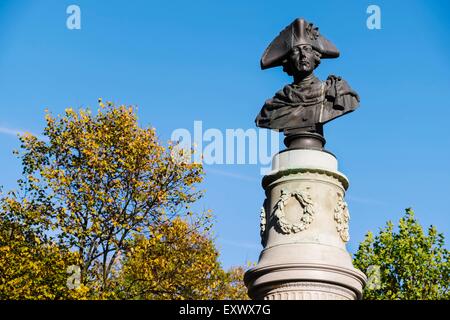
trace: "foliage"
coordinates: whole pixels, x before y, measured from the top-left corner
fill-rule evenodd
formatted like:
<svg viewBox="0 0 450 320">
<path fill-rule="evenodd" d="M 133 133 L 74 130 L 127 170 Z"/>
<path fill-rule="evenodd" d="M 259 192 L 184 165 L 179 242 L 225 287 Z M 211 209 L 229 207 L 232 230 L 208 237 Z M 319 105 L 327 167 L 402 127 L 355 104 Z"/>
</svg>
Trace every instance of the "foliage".
<svg viewBox="0 0 450 320">
<path fill-rule="evenodd" d="M 11 223 L 0 217 L 0 299 L 85 299 L 88 289 L 82 285 L 75 290 L 69 290 L 66 284 L 68 275 L 65 270 L 71 265 L 75 265 L 79 262 L 77 255 L 67 250 L 63 250 L 54 243 L 48 242 L 38 234 L 26 229 L 22 226 L 16 223 Z"/>
<path fill-rule="evenodd" d="M 217 259 L 218 253 L 209 234 L 211 223 L 209 213 L 194 214 L 188 210 L 191 204 L 203 195 L 194 188 L 204 178 L 201 164 L 181 161 L 187 157 L 172 144 L 165 147 L 159 142 L 154 129 L 140 127 L 133 107 L 106 105 L 100 100 L 100 107 L 94 116 L 88 108 L 76 112 L 69 107 L 62 116 L 53 116 L 47 112 L 43 139 L 26 133 L 21 138 L 21 150 L 15 152 L 22 161 L 23 178 L 18 181 L 18 191 L 11 191 L 0 197 L 1 236 L 0 241 L 0 299 L 198 299 L 226 298 L 223 291 L 237 298 L 242 290 L 237 289 L 236 272 L 225 273 Z M 78 265 L 81 270 L 81 286 L 75 290 L 68 290 L 66 283 L 68 277 L 67 266 Z"/>
<path fill-rule="evenodd" d="M 360 245 L 354 260 L 355 267 L 365 271 L 371 266 L 377 266 L 371 270 L 376 271 L 369 276 L 369 282 L 364 291 L 364 298 L 371 300 L 393 299 L 406 300 L 439 299 L 450 299 L 449 290 L 450 276 L 449 252 L 445 247 L 443 234 L 439 234 L 434 226 L 429 226 L 428 235 L 424 233 L 423 229 L 415 217 L 412 209 L 406 209 L 406 215 L 399 220 L 398 232 L 394 230 L 393 224 L 389 221 L 376 237 L 370 232 L 366 235 L 365 239 Z"/>
<path fill-rule="evenodd" d="M 227 273 L 223 271 L 217 259 L 218 253 L 207 232 L 199 232 L 199 228 L 193 228 L 192 224 L 177 218 L 172 221 L 168 221 L 159 226 L 151 228 L 152 237 L 146 238 L 138 235 L 132 241 L 123 265 L 123 281 L 121 291 L 126 298 L 141 299 L 219 299 L 224 297 L 224 289 L 231 287 Z"/>
<path fill-rule="evenodd" d="M 217 298 L 221 300 L 249 300 L 248 292 L 243 280 L 246 269 L 241 266 L 233 267 L 225 273 L 225 279 L 221 283 L 220 289 L 216 290 L 221 294 Z"/>
<path fill-rule="evenodd" d="M 93 116 L 89 110 L 81 110 L 77 113 L 70 108 L 66 110 L 64 116 L 54 117 L 47 113 L 46 120 L 47 124 L 44 133 L 49 141 L 41 140 L 31 135 L 25 135 L 21 137 L 23 151 L 19 154 L 22 160 L 23 171 L 27 178 L 19 183 L 26 194 L 27 201 L 40 208 L 37 218 L 40 223 L 51 227 L 57 234 L 58 243 L 65 247 L 76 248 L 82 262 L 82 283 L 88 285 L 95 282 L 100 284 L 100 291 L 108 291 L 109 282 L 118 253 L 134 232 L 141 232 L 165 216 L 167 212 L 173 213 L 179 208 L 197 200 L 201 193 L 193 191 L 192 185 L 202 180 L 202 165 L 176 162 L 171 155 L 171 148 L 164 148 L 159 142 L 153 128 L 140 128 L 132 107 L 121 106 L 116 108 L 110 104 L 106 108 L 100 100 L 100 108 L 97 115 Z"/>
</svg>

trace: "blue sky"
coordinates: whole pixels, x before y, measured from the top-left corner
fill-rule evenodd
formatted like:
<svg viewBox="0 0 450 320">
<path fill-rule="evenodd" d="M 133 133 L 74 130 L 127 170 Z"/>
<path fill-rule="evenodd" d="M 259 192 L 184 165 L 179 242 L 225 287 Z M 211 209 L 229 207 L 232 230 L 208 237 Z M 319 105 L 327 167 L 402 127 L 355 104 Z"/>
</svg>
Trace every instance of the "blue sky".
<svg viewBox="0 0 450 320">
<path fill-rule="evenodd" d="M 138 105 L 141 125 L 153 125 L 163 141 L 168 140 L 173 130 L 180 128 L 193 129 L 194 120 L 202 120 L 204 129 L 254 128 L 254 119 L 264 101 L 291 80 L 280 69 L 260 70 L 259 59 L 266 46 L 288 24 L 297 17 L 303 17 L 319 26 L 321 33 L 334 42 L 341 52 L 340 59 L 323 60 L 316 73 L 322 80 L 329 74 L 341 75 L 361 95 L 361 107 L 355 112 L 330 123 L 325 128 L 328 149 L 338 157 L 341 171 L 351 180 L 347 197 L 351 215 L 349 251 L 354 252 L 368 230 L 376 231 L 390 219 L 397 221 L 406 207 L 413 207 L 420 222 L 426 226 L 434 224 L 449 237 L 450 161 L 450 81 L 448 75 L 450 63 L 450 21 L 445 17 L 450 8 L 449 1 L 284 1 L 282 6 L 279 1 L 165 1 L 13 0 L 0 0 L 0 184 L 12 189 L 21 172 L 20 163 L 11 153 L 19 145 L 13 131 L 41 132 L 44 125 L 43 117 L 45 107 L 57 114 L 67 107 L 95 106 L 98 96 L 119 103 Z M 259 211 L 264 195 L 260 182 L 259 165 L 206 165 L 207 175 L 203 184 L 206 194 L 196 208 L 213 209 L 217 217 L 216 234 L 223 264 L 227 267 L 257 260 L 259 252 Z M 371 3 L 381 7 L 382 30 L 368 30 L 366 9 Z M 81 30 L 68 30 L 66 9 L 71 3 L 81 7 Z"/>
</svg>

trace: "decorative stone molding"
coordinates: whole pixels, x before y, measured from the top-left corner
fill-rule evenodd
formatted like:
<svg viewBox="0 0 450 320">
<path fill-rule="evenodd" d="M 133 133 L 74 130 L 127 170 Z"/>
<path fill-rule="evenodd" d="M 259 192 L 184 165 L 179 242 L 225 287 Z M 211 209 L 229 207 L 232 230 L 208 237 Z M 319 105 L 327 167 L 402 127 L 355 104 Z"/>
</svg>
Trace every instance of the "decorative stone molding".
<svg viewBox="0 0 450 320">
<path fill-rule="evenodd" d="M 298 254 L 305 256 L 303 257 L 320 256 L 329 257 L 334 255 L 333 260 L 323 261 L 318 261 L 313 257 L 316 262 L 310 263 L 311 262 L 303 263 L 296 260 L 280 262 L 281 256 L 274 256 L 268 261 L 265 253 L 269 250 L 278 250 L 279 247 L 274 247 L 264 250 L 262 254 L 263 261 L 258 262 L 257 266 L 247 271 L 244 277 L 244 282 L 248 288 L 249 297 L 254 300 L 269 299 L 340 299 L 340 298 L 353 300 L 362 298 L 362 288 L 367 280 L 366 276 L 360 271 L 354 268 L 349 254 L 341 249 L 333 255 L 334 247 L 311 244 L 305 245 L 298 246 Z M 286 251 L 292 256 L 296 255 L 293 246 Z M 330 295 L 324 295 L 323 293 L 332 294 Z M 320 293 L 319 297 L 315 293 Z M 282 293 L 281 297 L 278 295 Z"/>
<path fill-rule="evenodd" d="M 288 192 L 284 189 L 282 189 L 280 198 L 276 203 L 273 215 L 277 218 L 277 224 L 280 229 L 282 233 L 287 234 L 296 233 L 307 229 L 313 220 L 314 211 L 313 204 L 311 197 L 306 191 L 298 191 Z M 284 208 L 288 200 L 293 197 L 295 198 L 303 209 L 303 212 L 300 218 L 298 223 L 293 223 L 289 222 L 285 215 Z"/>
<path fill-rule="evenodd" d="M 337 230 L 341 238 L 344 242 L 348 242 L 350 238 L 349 233 L 349 222 L 350 216 L 347 204 L 344 199 L 343 195 L 341 193 L 337 193 L 338 197 L 337 205 L 335 209 L 334 210 L 334 220 L 336 221 L 337 225 Z"/>
<path fill-rule="evenodd" d="M 266 206 L 266 200 L 265 200 L 262 207 L 261 206 L 260 217 L 260 231 L 261 243 L 264 248 L 266 245 L 266 231 L 267 217 L 265 208 Z"/>
<path fill-rule="evenodd" d="M 345 191 L 348 189 L 349 183 L 346 177 L 342 173 L 334 172 L 329 170 L 314 168 L 292 168 L 288 169 L 281 170 L 271 174 L 264 176 L 262 182 L 263 188 L 265 189 L 271 184 L 281 178 L 284 177 L 303 173 L 324 175 L 328 177 L 332 178 L 342 185 Z"/>
<path fill-rule="evenodd" d="M 293 282 L 280 285 L 264 294 L 263 300 L 355 300 L 356 296 L 354 292 L 344 287 L 332 284 L 313 282 Z"/>
</svg>

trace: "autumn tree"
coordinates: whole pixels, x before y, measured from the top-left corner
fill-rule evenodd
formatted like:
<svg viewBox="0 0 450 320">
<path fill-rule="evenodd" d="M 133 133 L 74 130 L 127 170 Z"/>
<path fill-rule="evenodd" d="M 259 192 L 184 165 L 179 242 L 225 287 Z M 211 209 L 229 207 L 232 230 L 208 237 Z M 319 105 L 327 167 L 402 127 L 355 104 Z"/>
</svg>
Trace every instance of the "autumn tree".
<svg viewBox="0 0 450 320">
<path fill-rule="evenodd" d="M 151 239 L 156 226 L 163 224 L 178 215 L 189 214 L 188 206 L 203 194 L 195 190 L 194 185 L 202 181 L 202 165 L 195 163 L 178 161 L 173 155 L 174 149 L 173 145 L 165 147 L 160 143 L 153 128 L 140 128 L 133 108 L 124 106 L 115 107 L 110 102 L 106 107 L 100 99 L 100 108 L 95 116 L 88 110 L 82 109 L 77 112 L 69 107 L 61 117 L 47 113 L 43 140 L 30 134 L 21 136 L 21 150 L 17 152 L 22 161 L 24 178 L 19 181 L 19 192 L 8 194 L 8 201 L 27 210 L 20 210 L 24 220 L 29 221 L 28 225 L 39 225 L 48 230 L 47 235 L 62 248 L 74 250 L 78 255 L 81 266 L 81 283 L 89 287 L 101 297 L 112 297 L 116 267 L 119 262 L 120 253 L 125 251 L 127 242 L 138 233 Z"/>
<path fill-rule="evenodd" d="M 224 300 L 249 300 L 248 292 L 247 288 L 244 283 L 244 275 L 247 269 L 242 266 L 237 266 L 229 269 L 225 274 L 224 280 L 220 284 L 220 286 L 217 291 L 220 293 L 217 299 Z"/>
<path fill-rule="evenodd" d="M 126 298 L 137 299 L 189 299 L 214 298 L 216 288 L 221 281 L 220 276 L 222 271 L 217 260 L 218 254 L 213 243 L 208 237 L 197 230 L 188 223 L 180 219 L 175 219 L 151 228 L 152 237 L 145 237 L 137 234 L 130 243 L 130 247 L 123 262 L 122 275 L 123 279 L 121 291 Z"/>
<path fill-rule="evenodd" d="M 20 137 L 21 149 L 15 152 L 23 162 L 23 178 L 18 181 L 18 188 L 0 196 L 0 299 L 246 299 L 247 295 L 242 280 L 244 269 L 236 267 L 227 272 L 222 269 L 211 233 L 212 222 L 210 212 L 192 213 L 188 207 L 202 196 L 202 192 L 196 191 L 195 185 L 202 181 L 203 172 L 201 164 L 189 162 L 190 151 L 178 149 L 172 142 L 166 148 L 160 143 L 153 128 L 139 126 L 133 107 L 104 105 L 100 99 L 100 108 L 94 116 L 89 109 L 81 109 L 77 112 L 70 108 L 60 117 L 47 112 L 45 129 L 42 137 L 26 134 Z M 79 267 L 79 284 L 74 288 L 68 286 L 68 271 Z"/>
<path fill-rule="evenodd" d="M 130 242 L 130 247 L 123 262 L 120 294 L 124 297 L 130 299 L 248 299 L 247 291 L 243 283 L 243 268 L 232 268 L 227 272 L 223 270 L 218 260 L 219 253 L 215 247 L 208 228 L 200 227 L 195 223 L 177 218 L 152 229 L 153 237 L 149 238 L 138 235 Z"/>
<path fill-rule="evenodd" d="M 81 286 L 74 290 L 70 290 L 67 285 L 68 276 L 67 271 L 70 266 L 79 264 L 79 260 L 77 254 L 65 249 L 50 241 L 40 229 L 24 224 L 24 220 L 20 219 L 21 211 L 26 207 L 22 204 L 12 201 L 7 197 L 1 197 L 0 202 L 0 299 L 82 299 L 86 297 L 87 288 Z"/>
<path fill-rule="evenodd" d="M 443 234 L 438 233 L 434 226 L 429 226 L 427 235 L 415 217 L 412 209 L 406 209 L 406 214 L 399 221 L 398 230 L 394 230 L 394 224 L 389 221 L 384 229 L 376 236 L 369 232 L 359 247 L 354 260 L 355 267 L 368 273 L 369 280 L 364 292 L 364 299 L 375 300 L 387 299 L 394 300 L 450 299 L 450 271 L 449 252 L 445 247 Z"/>
</svg>

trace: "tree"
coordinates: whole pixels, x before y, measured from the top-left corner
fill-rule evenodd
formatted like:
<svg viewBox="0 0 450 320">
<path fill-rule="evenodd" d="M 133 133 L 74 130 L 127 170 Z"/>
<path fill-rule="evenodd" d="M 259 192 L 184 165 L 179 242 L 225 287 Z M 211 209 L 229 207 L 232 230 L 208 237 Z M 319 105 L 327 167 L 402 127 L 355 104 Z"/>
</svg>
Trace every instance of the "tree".
<svg viewBox="0 0 450 320">
<path fill-rule="evenodd" d="M 23 162 L 23 178 L 18 181 L 18 191 L 13 190 L 4 195 L 0 194 L 0 299 L 241 299 L 248 298 L 242 280 L 243 268 L 235 268 L 227 272 L 222 269 L 210 232 L 212 225 L 210 212 L 193 213 L 189 209 L 190 204 L 199 199 L 203 194 L 194 188 L 204 178 L 201 164 L 187 162 L 189 154 L 170 143 L 166 148 L 160 143 L 153 128 L 140 128 L 133 107 L 106 105 L 100 100 L 100 107 L 96 115 L 85 109 L 76 112 L 69 107 L 64 115 L 55 117 L 47 112 L 43 139 L 26 133 L 21 138 L 21 150 L 15 152 Z M 79 284 L 73 288 L 68 287 L 69 273 L 80 268 Z"/>
<path fill-rule="evenodd" d="M 179 218 L 169 221 L 160 226 L 152 228 L 153 237 L 149 238 L 138 235 L 131 241 L 129 249 L 123 263 L 121 292 L 128 298 L 137 299 L 218 299 L 221 293 L 219 289 L 226 280 L 226 274 L 222 269 L 217 259 L 218 253 L 206 230 L 201 232 L 190 223 Z"/>
<path fill-rule="evenodd" d="M 47 231 L 46 236 L 64 250 L 73 250 L 78 254 L 81 270 L 81 283 L 98 293 L 98 297 L 112 297 L 115 274 L 119 253 L 126 249 L 126 245 L 137 233 L 152 239 L 155 228 L 178 215 L 189 214 L 188 206 L 203 194 L 195 190 L 195 184 L 201 182 L 203 173 L 201 164 L 177 161 L 172 155 L 176 149 L 171 145 L 164 147 L 159 143 L 154 128 L 140 128 L 133 107 L 106 105 L 100 100 L 100 107 L 96 115 L 85 109 L 76 112 L 70 108 L 66 110 L 64 115 L 55 117 L 47 113 L 43 140 L 29 134 L 21 136 L 21 152 L 16 152 L 22 160 L 24 179 L 19 180 L 19 192 L 8 193 L 8 202 L 15 205 L 21 221 L 27 221 L 26 226 L 38 226 Z"/>
<path fill-rule="evenodd" d="M 0 299 L 82 299 L 86 297 L 86 287 L 81 286 L 71 291 L 67 286 L 67 267 L 78 264 L 78 258 L 76 254 L 67 250 L 62 249 L 54 243 L 48 241 L 42 234 L 16 222 L 8 221 L 4 215 L 0 215 Z M 1 213 L 5 211 L 10 204 L 1 201 L 2 209 Z"/>
<path fill-rule="evenodd" d="M 130 299 L 248 299 L 247 290 L 243 282 L 244 269 L 240 267 L 232 268 L 227 272 L 223 270 L 218 260 L 219 255 L 209 232 L 210 228 L 199 227 L 197 223 L 189 222 L 178 218 L 152 229 L 153 237 L 149 238 L 138 235 L 131 241 L 121 270 L 120 296 Z"/>
<path fill-rule="evenodd" d="M 445 247 L 443 234 L 438 233 L 434 226 L 429 226 L 428 235 L 424 233 L 423 229 L 415 217 L 412 209 L 406 209 L 406 215 L 400 219 L 398 231 L 394 230 L 393 224 L 389 221 L 376 237 L 370 232 L 366 235 L 365 239 L 360 245 L 354 260 L 355 267 L 368 272 L 369 281 L 364 291 L 364 298 L 371 300 L 394 299 L 406 300 L 439 299 L 450 299 L 450 294 L 449 290 L 450 278 L 449 252 Z"/>
<path fill-rule="evenodd" d="M 221 292 L 217 299 L 224 300 L 249 300 L 248 292 L 243 280 L 246 269 L 241 266 L 233 267 L 226 272 L 224 281 L 222 281 L 220 288 L 216 291 Z"/>
</svg>

